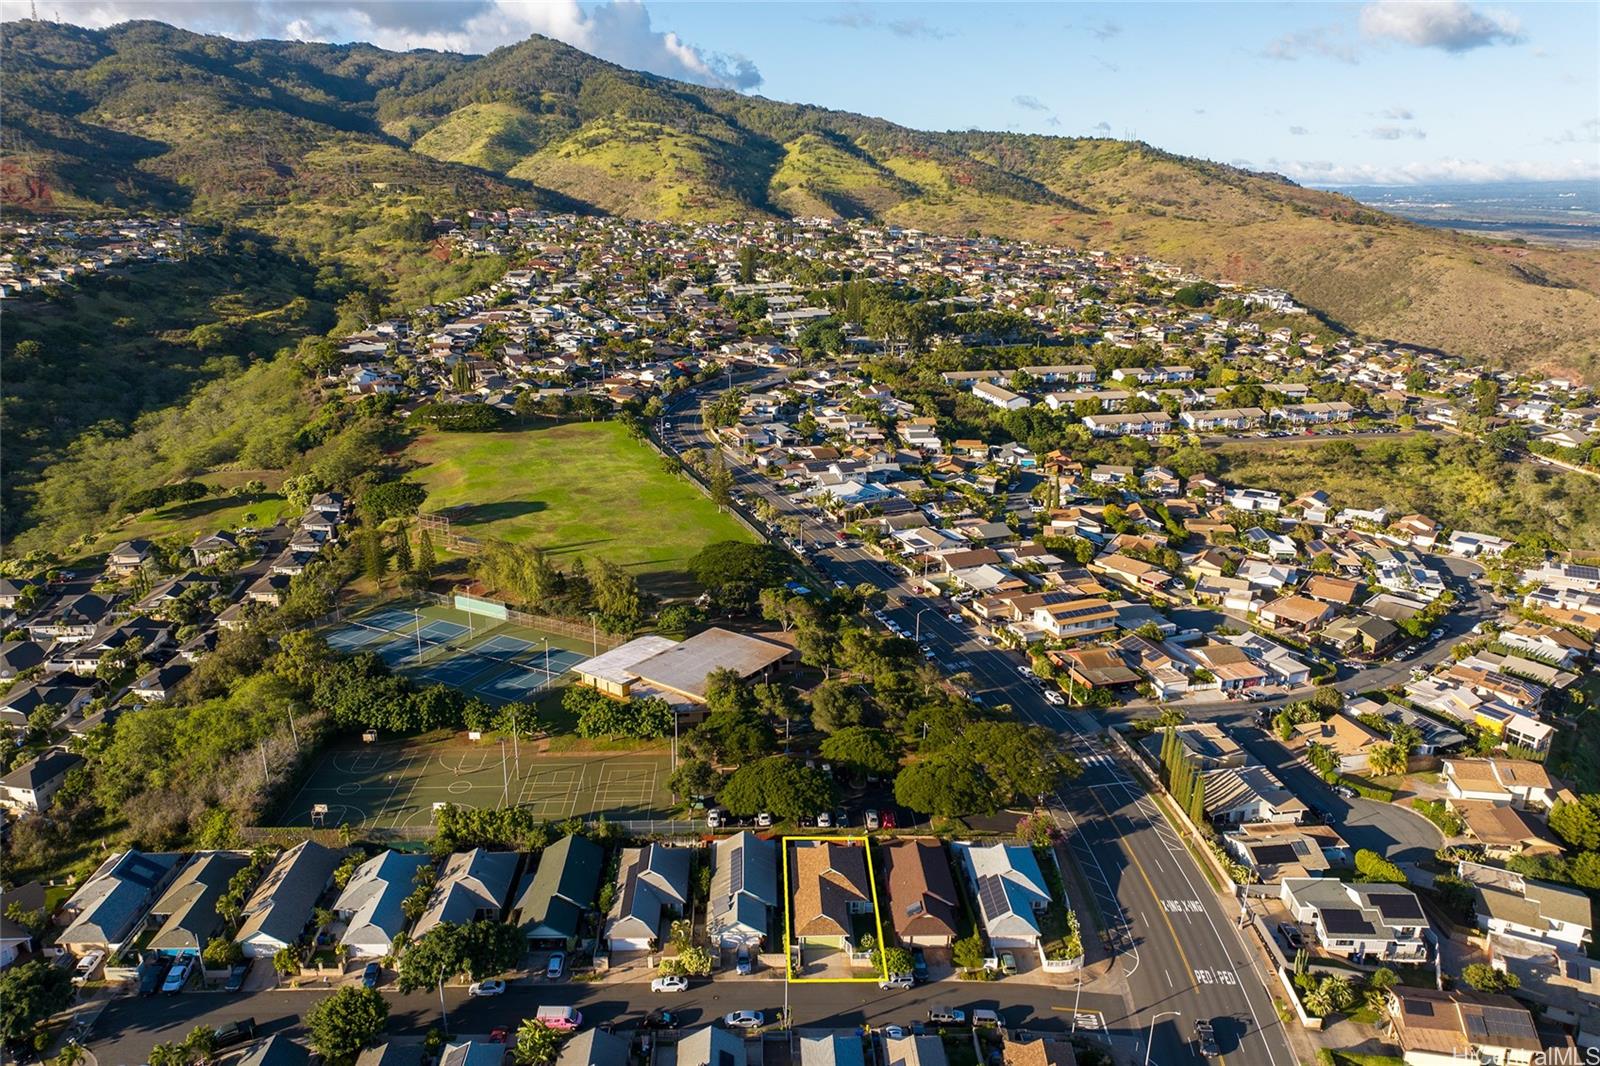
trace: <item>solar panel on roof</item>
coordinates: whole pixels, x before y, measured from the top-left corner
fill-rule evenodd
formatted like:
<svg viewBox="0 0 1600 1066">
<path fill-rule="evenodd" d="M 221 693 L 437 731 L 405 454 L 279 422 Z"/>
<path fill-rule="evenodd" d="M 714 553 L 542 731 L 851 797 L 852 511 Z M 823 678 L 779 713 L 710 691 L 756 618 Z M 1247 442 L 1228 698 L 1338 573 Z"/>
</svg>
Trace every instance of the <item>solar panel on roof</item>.
<svg viewBox="0 0 1600 1066">
<path fill-rule="evenodd" d="M 745 881 L 745 869 L 743 860 L 744 846 L 741 844 L 733 848 L 730 854 L 730 893 L 736 895 L 744 891 Z"/>
<path fill-rule="evenodd" d="M 1297 861 L 1298 856 L 1293 846 L 1288 844 L 1270 844 L 1257 846 L 1253 851 L 1256 861 L 1261 864 L 1277 864 L 1292 863 Z"/>
<path fill-rule="evenodd" d="M 1360 911 L 1347 908 L 1331 908 L 1320 911 L 1323 927 L 1331 934 L 1352 934 L 1373 932 L 1372 926 L 1363 918 Z"/>
<path fill-rule="evenodd" d="M 985 915 L 1001 915 L 1009 911 L 1001 878 L 995 875 L 986 875 L 978 878 L 978 890 L 981 908 Z"/>
<path fill-rule="evenodd" d="M 1372 899 L 1374 904 L 1386 920 L 1422 920 L 1424 915 L 1417 900 L 1412 895 L 1396 893 L 1377 895 Z"/>
<path fill-rule="evenodd" d="M 1600 567 L 1583 564 L 1569 564 L 1567 570 L 1568 576 L 1584 580 L 1600 580 Z"/>
<path fill-rule="evenodd" d="M 1536 1035 L 1531 1016 L 1525 1009 L 1493 1006 L 1482 1007 L 1482 1015 L 1489 1031 L 1501 1037 L 1518 1037 L 1531 1039 Z"/>
</svg>

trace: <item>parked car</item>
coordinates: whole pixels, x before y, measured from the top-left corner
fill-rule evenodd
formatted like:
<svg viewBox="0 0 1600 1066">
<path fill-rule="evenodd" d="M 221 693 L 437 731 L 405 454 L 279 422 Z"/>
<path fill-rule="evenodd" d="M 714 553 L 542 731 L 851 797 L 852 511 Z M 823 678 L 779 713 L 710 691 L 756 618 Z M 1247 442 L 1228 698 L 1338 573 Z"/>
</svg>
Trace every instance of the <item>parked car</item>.
<svg viewBox="0 0 1600 1066">
<path fill-rule="evenodd" d="M 1000 972 L 1005 975 L 1014 975 L 1017 971 L 1017 965 L 1014 955 L 1010 952 L 1004 952 L 999 956 L 998 963 L 998 967 Z"/>
<path fill-rule="evenodd" d="M 1445 635 L 1445 630 L 1442 628 L 1434 628 L 1429 635 L 1430 639 L 1437 641 Z"/>
<path fill-rule="evenodd" d="M 667 1029 L 679 1027 L 681 1019 L 671 1011 L 658 1008 L 650 1012 L 646 1017 L 643 1024 L 645 1028 L 654 1029 Z"/>
<path fill-rule="evenodd" d="M 930 972 L 925 953 L 921 946 L 911 948 L 913 962 L 912 973 L 915 980 L 920 983 L 929 981 Z"/>
<path fill-rule="evenodd" d="M 916 982 L 911 974 L 892 974 L 878 983 L 878 987 L 882 990 L 899 990 L 913 988 Z"/>
<path fill-rule="evenodd" d="M 902 1039 L 907 1035 L 907 1031 L 904 1027 L 897 1025 L 888 1025 L 881 1027 L 880 1032 L 887 1039 Z"/>
<path fill-rule="evenodd" d="M 570 1032 L 581 1027 L 582 1015 L 576 1008 L 569 1006 L 541 1006 L 536 1008 L 535 1020 L 547 1028 Z"/>
<path fill-rule="evenodd" d="M 1219 1056 L 1220 1050 L 1217 1044 L 1213 1027 L 1210 1022 L 1202 1021 L 1196 1021 L 1194 1028 L 1195 1039 L 1199 1053 L 1206 1058 L 1215 1058 Z"/>
<path fill-rule="evenodd" d="M 676 975 L 658 977 L 652 980 L 650 987 L 652 992 L 663 993 L 683 992 L 688 990 L 689 984 L 687 977 Z"/>
<path fill-rule="evenodd" d="M 1017 672 L 1027 679 L 1032 679 L 1036 676 L 1031 666 L 1025 664 L 1017 666 Z"/>
<path fill-rule="evenodd" d="M 735 963 L 736 973 L 740 975 L 750 975 L 753 971 L 753 957 L 748 947 L 741 947 L 737 953 Z"/>
<path fill-rule="evenodd" d="M 766 812 L 761 812 L 756 814 L 755 819 L 755 824 L 757 828 L 770 828 L 774 822 L 773 814 Z"/>
<path fill-rule="evenodd" d="M 874 809 L 869 809 L 864 812 L 864 824 L 866 829 L 871 830 L 878 830 L 881 826 L 881 822 L 879 812 Z"/>
<path fill-rule="evenodd" d="M 708 829 L 717 829 L 723 827 L 724 823 L 723 813 L 719 808 L 713 807 L 707 809 L 706 816 L 706 824 Z"/>
<path fill-rule="evenodd" d="M 1060 692 L 1053 690 L 1045 690 L 1044 697 L 1047 703 L 1059 706 L 1067 703 L 1064 697 Z"/>
<path fill-rule="evenodd" d="M 928 1020 L 936 1024 L 963 1024 L 966 1020 L 965 1012 L 959 1009 L 935 1007 L 928 1010 Z"/>
<path fill-rule="evenodd" d="M 377 988 L 381 978 L 382 969 L 380 964 L 376 962 L 370 962 L 364 967 L 361 980 L 364 988 Z"/>
<path fill-rule="evenodd" d="M 192 957 L 184 957 L 175 962 L 167 973 L 161 987 L 162 994 L 176 994 L 182 991 L 187 984 L 193 971 Z"/>
<path fill-rule="evenodd" d="M 550 955 L 546 965 L 545 975 L 548 980 L 557 980 L 563 976 L 566 957 L 564 952 L 557 951 Z"/>
<path fill-rule="evenodd" d="M 507 1027 L 502 1026 L 498 1026 L 490 1030 L 488 1037 L 488 1043 L 506 1045 L 509 1040 L 509 1031 Z"/>
<path fill-rule="evenodd" d="M 723 1019 L 725 1025 L 730 1028 L 747 1029 L 753 1029 L 758 1028 L 764 1024 L 764 1014 L 759 1011 L 741 1010 L 726 1014 Z"/>
<path fill-rule="evenodd" d="M 822 829 L 828 829 L 833 827 L 833 815 L 829 812 L 821 812 L 816 817 L 816 827 Z"/>
<path fill-rule="evenodd" d="M 972 1023 L 974 1027 L 983 1026 L 998 1028 L 1002 1025 L 1002 1020 L 996 1011 L 988 1009 L 979 1008 L 972 1011 Z"/>
<path fill-rule="evenodd" d="M 1280 923 L 1277 928 L 1279 933 L 1290 950 L 1299 952 L 1305 945 L 1305 940 L 1303 935 L 1297 927 L 1289 923 Z"/>
<path fill-rule="evenodd" d="M 502 995 L 506 990 L 506 982 L 498 979 L 472 983 L 468 989 L 468 997 L 489 997 Z"/>
<path fill-rule="evenodd" d="M 896 817 L 893 811 L 887 811 L 880 812 L 881 827 L 885 829 L 893 829 L 897 827 Z"/>
<path fill-rule="evenodd" d="M 1354 789 L 1343 785 L 1336 785 L 1333 789 L 1336 795 L 1347 800 L 1357 798 L 1358 794 Z"/>
<path fill-rule="evenodd" d="M 100 968 L 106 957 L 106 952 L 102 950 L 94 950 L 80 958 L 76 965 L 72 983 L 76 985 L 81 985 L 92 977 Z"/>
<path fill-rule="evenodd" d="M 244 1018 L 214 1029 L 215 1039 L 215 1047 L 219 1050 L 250 1041 L 256 1036 L 256 1026 L 252 1018 Z"/>
<path fill-rule="evenodd" d="M 139 982 L 138 991 L 141 996 L 152 996 L 161 990 L 170 965 L 170 960 L 160 956 L 147 962 L 139 972 Z"/>
<path fill-rule="evenodd" d="M 251 966 L 251 961 L 247 960 L 230 967 L 229 975 L 224 985 L 224 992 L 235 993 L 242 991 Z"/>
</svg>

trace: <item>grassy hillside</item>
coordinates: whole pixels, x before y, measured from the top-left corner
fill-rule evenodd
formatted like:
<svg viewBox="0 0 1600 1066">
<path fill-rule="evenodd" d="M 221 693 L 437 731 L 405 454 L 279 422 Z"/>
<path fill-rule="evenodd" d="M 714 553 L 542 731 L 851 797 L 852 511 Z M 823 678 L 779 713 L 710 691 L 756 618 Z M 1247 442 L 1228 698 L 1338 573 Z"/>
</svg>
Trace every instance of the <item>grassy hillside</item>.
<svg viewBox="0 0 1600 1066">
<path fill-rule="evenodd" d="M 403 288 L 410 259 L 397 263 L 371 242 L 323 239 L 322 229 L 370 231 L 396 204 L 374 181 L 403 189 L 407 210 L 526 203 L 690 220 L 799 213 L 875 218 L 947 232 L 979 231 L 1152 254 L 1225 279 L 1279 285 L 1349 329 L 1513 366 L 1573 372 L 1600 381 L 1600 251 L 1548 249 L 1427 229 L 1282 179 L 1170 154 L 1140 143 L 979 132 L 928 133 L 859 115 L 762 99 L 627 71 L 541 37 L 479 57 L 283 42 L 239 42 L 198 36 L 147 21 L 96 31 L 25 20 L 7 24 L 8 130 L 0 202 L 37 211 L 150 205 L 236 220 L 300 241 L 311 218 L 316 251 L 388 288 Z"/>
</svg>

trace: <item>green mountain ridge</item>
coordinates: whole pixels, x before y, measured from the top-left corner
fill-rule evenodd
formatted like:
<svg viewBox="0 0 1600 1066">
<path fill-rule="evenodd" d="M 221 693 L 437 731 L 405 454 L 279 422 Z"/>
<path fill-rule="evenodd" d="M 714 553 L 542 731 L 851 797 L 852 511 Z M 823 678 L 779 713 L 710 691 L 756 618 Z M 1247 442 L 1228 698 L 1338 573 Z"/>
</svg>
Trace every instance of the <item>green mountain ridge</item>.
<svg viewBox="0 0 1600 1066">
<path fill-rule="evenodd" d="M 170 210 L 247 224 L 331 258 L 357 256 L 347 241 L 305 235 L 365 210 L 369 221 L 394 210 L 394 190 L 429 210 L 519 204 L 685 221 L 820 215 L 868 219 L 944 232 L 980 232 L 1152 255 L 1214 277 L 1283 287 L 1336 322 L 1353 330 L 1512 366 L 1597 376 L 1594 338 L 1600 335 L 1600 251 L 1550 249 L 1431 230 L 1280 178 L 1168 153 L 1139 142 L 979 132 L 927 133 L 860 115 L 707 88 L 627 70 L 539 36 L 481 57 L 277 41 L 232 41 L 139 21 L 99 31 L 25 20 L 7 25 L 8 133 L 0 177 L 0 202 L 35 211 Z"/>
</svg>

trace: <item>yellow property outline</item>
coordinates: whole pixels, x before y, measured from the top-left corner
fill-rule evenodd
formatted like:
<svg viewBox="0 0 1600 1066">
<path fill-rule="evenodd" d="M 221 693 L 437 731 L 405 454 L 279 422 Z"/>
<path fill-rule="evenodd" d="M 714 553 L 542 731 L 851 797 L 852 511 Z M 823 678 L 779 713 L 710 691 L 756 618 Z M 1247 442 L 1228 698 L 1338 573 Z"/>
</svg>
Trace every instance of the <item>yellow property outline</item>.
<svg viewBox="0 0 1600 1066">
<path fill-rule="evenodd" d="M 809 835 L 805 836 L 784 836 L 780 837 L 783 853 L 783 878 L 785 905 L 784 945 L 787 980 L 795 983 L 874 983 L 887 979 L 887 945 L 884 940 L 881 911 L 872 859 L 870 838 L 865 836 Z M 865 853 L 880 955 L 880 976 L 856 977 L 821 977 L 805 978 L 792 975 L 792 894 L 789 871 L 788 850 L 790 842 L 858 843 Z"/>
</svg>

